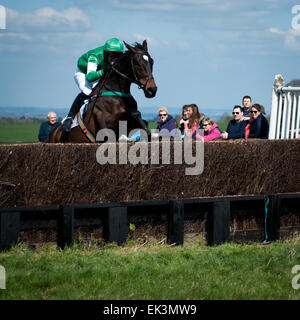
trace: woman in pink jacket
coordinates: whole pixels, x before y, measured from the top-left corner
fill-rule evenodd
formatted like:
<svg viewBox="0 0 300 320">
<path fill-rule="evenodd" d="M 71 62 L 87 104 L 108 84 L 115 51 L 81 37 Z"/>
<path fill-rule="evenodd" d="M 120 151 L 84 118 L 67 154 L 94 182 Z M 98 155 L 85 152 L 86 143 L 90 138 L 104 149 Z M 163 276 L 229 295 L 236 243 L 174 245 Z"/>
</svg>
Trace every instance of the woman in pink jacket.
<svg viewBox="0 0 300 320">
<path fill-rule="evenodd" d="M 200 134 L 200 131 L 196 132 L 196 139 L 207 141 L 215 140 L 220 138 L 222 133 L 218 126 L 217 125 L 211 118 L 207 118 L 203 119 L 202 123 L 204 131 L 204 136 Z M 191 136 L 191 131 L 187 131 L 186 134 L 187 135 Z"/>
</svg>

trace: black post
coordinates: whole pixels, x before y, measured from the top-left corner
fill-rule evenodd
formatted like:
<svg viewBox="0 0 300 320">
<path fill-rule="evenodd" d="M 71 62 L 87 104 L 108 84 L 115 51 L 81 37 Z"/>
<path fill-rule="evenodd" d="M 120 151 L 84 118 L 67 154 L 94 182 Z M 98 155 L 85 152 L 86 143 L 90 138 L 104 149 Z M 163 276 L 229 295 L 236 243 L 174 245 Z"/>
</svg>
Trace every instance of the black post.
<svg viewBox="0 0 300 320">
<path fill-rule="evenodd" d="M 170 244 L 182 245 L 184 242 L 184 206 L 183 201 L 173 200 L 171 201 L 170 202 L 170 207 L 168 221 L 168 233 L 167 242 Z"/>
<path fill-rule="evenodd" d="M 0 212 L 0 251 L 8 250 L 14 245 L 17 243 L 19 237 L 20 227 L 20 212 Z"/>
<path fill-rule="evenodd" d="M 275 195 L 270 195 L 269 198 L 269 203 L 267 209 L 267 215 L 265 227 L 265 231 L 266 239 L 264 240 L 270 241 L 274 241 L 279 239 L 280 237 L 280 212 L 281 200 L 279 196 Z"/>
<path fill-rule="evenodd" d="M 71 205 L 64 205 L 62 206 L 61 206 L 59 211 L 57 225 L 57 246 L 63 249 L 67 246 L 73 246 L 74 242 L 74 207 Z"/>
<path fill-rule="evenodd" d="M 211 209 L 208 215 L 208 243 L 210 246 L 214 245 L 218 245 L 228 241 L 230 233 L 230 201 L 225 199 L 220 200 L 215 200 L 212 204 Z"/>
<path fill-rule="evenodd" d="M 127 236 L 128 227 L 127 224 L 127 207 L 110 207 L 108 210 L 108 214 L 106 223 L 104 231 L 104 237 L 106 241 L 111 242 L 117 242 L 118 245 L 120 245 L 125 242 L 126 242 Z"/>
</svg>

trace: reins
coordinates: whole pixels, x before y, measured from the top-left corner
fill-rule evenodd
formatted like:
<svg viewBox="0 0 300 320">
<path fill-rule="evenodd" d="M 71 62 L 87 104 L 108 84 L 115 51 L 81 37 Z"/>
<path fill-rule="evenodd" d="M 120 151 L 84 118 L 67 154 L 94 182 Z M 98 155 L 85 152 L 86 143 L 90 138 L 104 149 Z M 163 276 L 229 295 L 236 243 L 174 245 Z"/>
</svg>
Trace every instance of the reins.
<svg viewBox="0 0 300 320">
<path fill-rule="evenodd" d="M 105 76 L 103 80 L 100 85 L 96 95 L 92 96 L 90 100 L 94 100 L 93 104 L 91 108 L 90 114 L 87 124 L 88 124 L 91 118 L 91 116 L 92 114 L 97 100 L 100 95 L 101 89 L 104 87 L 105 83 L 106 80 L 108 76 L 111 72 L 111 69 Z"/>
</svg>

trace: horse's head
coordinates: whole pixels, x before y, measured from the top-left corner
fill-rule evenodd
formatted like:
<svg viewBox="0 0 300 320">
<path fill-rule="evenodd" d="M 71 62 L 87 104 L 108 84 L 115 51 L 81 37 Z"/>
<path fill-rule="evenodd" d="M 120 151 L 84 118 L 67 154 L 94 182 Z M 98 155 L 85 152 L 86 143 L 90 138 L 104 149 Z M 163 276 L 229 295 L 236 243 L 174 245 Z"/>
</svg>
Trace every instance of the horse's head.
<svg viewBox="0 0 300 320">
<path fill-rule="evenodd" d="M 143 89 L 144 93 L 147 98 L 151 98 L 156 95 L 157 87 L 154 78 L 152 74 L 153 66 L 154 61 L 153 60 L 148 52 L 147 43 L 145 39 L 142 45 L 136 43 L 134 47 L 131 46 L 124 41 L 125 45 L 129 51 L 130 55 L 132 71 L 135 83 Z"/>
</svg>

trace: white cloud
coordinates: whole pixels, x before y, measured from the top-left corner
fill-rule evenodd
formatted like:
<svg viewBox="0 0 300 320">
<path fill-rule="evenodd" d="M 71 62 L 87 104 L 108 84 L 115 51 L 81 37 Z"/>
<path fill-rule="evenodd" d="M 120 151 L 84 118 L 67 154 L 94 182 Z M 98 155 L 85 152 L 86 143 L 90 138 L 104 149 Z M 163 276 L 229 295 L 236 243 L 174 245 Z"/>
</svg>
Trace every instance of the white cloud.
<svg viewBox="0 0 300 320">
<path fill-rule="evenodd" d="M 290 29 L 287 31 L 282 31 L 277 28 L 273 27 L 268 29 L 269 32 L 274 35 L 279 36 L 283 39 L 283 42 L 286 48 L 291 51 L 300 51 L 300 29 Z"/>
<path fill-rule="evenodd" d="M 300 51 L 300 29 L 289 29 L 285 36 L 284 42 L 287 48 L 293 51 Z"/>
<path fill-rule="evenodd" d="M 60 11 L 48 7 L 46 8 L 41 8 L 31 13 L 21 13 L 13 9 L 7 8 L 7 31 L 0 34 L 1 41 L 0 46 L 0 51 L 15 52 L 21 51 L 26 52 L 35 52 L 39 50 L 49 50 L 53 52 L 60 52 L 62 48 L 67 47 L 77 52 L 81 52 L 80 47 L 84 47 L 86 43 L 91 42 L 102 37 L 89 31 L 90 22 L 88 16 L 81 10 L 77 8 L 70 8 Z M 83 39 L 80 41 L 77 39 Z"/>
<path fill-rule="evenodd" d="M 282 31 L 281 31 L 277 28 L 273 27 L 270 27 L 268 31 L 273 34 L 283 35 L 286 33 Z"/>
<path fill-rule="evenodd" d="M 7 8 L 7 28 L 14 31 L 18 30 L 35 31 L 43 31 L 47 30 L 52 31 L 72 31 L 75 29 L 85 29 L 89 27 L 90 23 L 89 19 L 80 9 L 76 8 L 69 8 L 60 12 L 48 7 L 39 9 L 33 13 L 19 13 L 19 12 L 9 8 Z"/>
<path fill-rule="evenodd" d="M 25 40 L 27 41 L 31 40 L 31 38 L 28 34 L 22 33 L 11 33 L 8 32 L 4 33 L 0 33 L 0 38 L 4 38 L 15 39 Z"/>
<path fill-rule="evenodd" d="M 146 1 L 126 1 L 114 0 L 113 5 L 118 8 L 129 9 L 147 9 L 165 11 L 169 11 L 180 10 L 184 9 L 188 6 L 196 7 L 204 5 L 215 5 L 223 8 L 223 4 L 217 4 L 217 0 L 170 0 L 172 1 L 166 0 L 153 0 L 148 2 Z"/>
<path fill-rule="evenodd" d="M 147 44 L 148 43 L 155 46 L 156 45 L 158 44 L 157 40 L 156 40 L 153 38 L 149 36 L 137 33 L 135 34 L 133 34 L 133 38 L 137 40 L 137 42 L 140 42 L 144 40 L 147 40 Z"/>
</svg>

